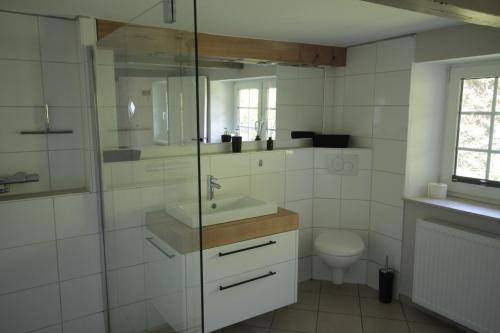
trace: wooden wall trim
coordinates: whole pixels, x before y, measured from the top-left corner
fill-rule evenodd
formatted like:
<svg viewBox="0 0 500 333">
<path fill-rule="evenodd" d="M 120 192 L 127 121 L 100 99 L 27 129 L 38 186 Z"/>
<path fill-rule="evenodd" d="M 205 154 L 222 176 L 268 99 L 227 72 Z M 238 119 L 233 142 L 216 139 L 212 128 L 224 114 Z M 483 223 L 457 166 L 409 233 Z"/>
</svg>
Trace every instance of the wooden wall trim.
<svg viewBox="0 0 500 333">
<path fill-rule="evenodd" d="M 97 39 L 100 40 L 102 39 L 121 27 L 126 26 L 127 24 L 123 22 L 104 20 L 97 19 L 96 22 L 97 30 L 96 28 L 97 34 Z"/>
<path fill-rule="evenodd" d="M 198 50 L 200 55 L 211 58 L 232 59 L 246 59 L 256 61 L 266 61 L 302 65 L 345 66 L 346 60 L 346 49 L 338 47 L 288 42 L 275 41 L 247 38 L 215 35 L 202 33 L 198 33 Z"/>
<path fill-rule="evenodd" d="M 345 66 L 346 62 L 346 48 L 340 47 L 308 44 L 235 37 L 198 33 L 198 50 L 200 57 L 218 59 L 234 60 L 239 61 L 271 62 L 300 65 Z M 98 41 L 108 36 L 114 31 L 122 27 L 127 26 L 133 29 L 134 26 L 125 23 L 105 20 L 97 20 L 97 33 Z M 157 33 L 159 41 L 166 36 L 178 36 L 187 32 L 173 29 L 137 26 L 138 30 L 146 28 L 153 34 Z M 113 44 L 107 43 L 108 47 Z"/>
</svg>

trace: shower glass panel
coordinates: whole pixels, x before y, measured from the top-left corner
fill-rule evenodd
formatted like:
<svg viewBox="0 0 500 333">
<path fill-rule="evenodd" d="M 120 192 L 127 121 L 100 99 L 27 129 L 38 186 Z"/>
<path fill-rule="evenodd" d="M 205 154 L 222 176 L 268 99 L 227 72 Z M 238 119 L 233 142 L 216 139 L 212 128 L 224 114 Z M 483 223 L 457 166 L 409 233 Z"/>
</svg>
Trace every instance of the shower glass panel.
<svg viewBox="0 0 500 333">
<path fill-rule="evenodd" d="M 200 198 L 199 168 L 199 135 L 197 109 L 197 74 L 195 45 L 194 0 L 176 0 L 175 5 L 175 23 L 168 23 L 168 8 L 161 2 L 146 10 L 130 22 L 116 29 L 98 41 L 94 57 L 98 112 L 98 122 L 104 227 L 109 328 L 111 333 L 134 332 L 202 332 L 202 305 L 199 221 L 198 207 Z M 195 208 L 193 214 L 195 221 L 193 226 L 184 225 L 171 216 L 171 210 L 181 203 L 190 202 Z"/>
<path fill-rule="evenodd" d="M 79 38 L 78 21 L 60 18 L 0 12 L 3 32 L 15 25 L 18 33 L 5 33 L 1 35 L 0 60 L 0 122 L 1 126 L 0 141 L 0 201 L 92 191 L 91 174 L 88 162 L 88 156 L 86 112 L 87 98 L 84 79 L 85 67 L 83 56 L 83 49 L 78 42 Z"/>
</svg>

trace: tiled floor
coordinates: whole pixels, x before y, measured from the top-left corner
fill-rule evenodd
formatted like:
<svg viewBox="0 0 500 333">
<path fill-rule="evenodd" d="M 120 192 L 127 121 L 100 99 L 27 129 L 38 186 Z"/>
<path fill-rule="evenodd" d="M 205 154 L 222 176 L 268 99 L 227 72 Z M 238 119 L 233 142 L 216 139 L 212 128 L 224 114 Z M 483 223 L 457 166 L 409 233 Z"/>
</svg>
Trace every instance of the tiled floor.
<svg viewBox="0 0 500 333">
<path fill-rule="evenodd" d="M 383 304 L 378 302 L 376 291 L 364 285 L 345 284 L 337 287 L 329 282 L 311 280 L 299 284 L 299 294 L 297 303 L 282 309 L 259 316 L 243 322 L 223 329 L 223 333 L 335 333 L 452 333 L 461 331 L 438 320 L 413 307 L 396 302 L 389 304 Z"/>
</svg>

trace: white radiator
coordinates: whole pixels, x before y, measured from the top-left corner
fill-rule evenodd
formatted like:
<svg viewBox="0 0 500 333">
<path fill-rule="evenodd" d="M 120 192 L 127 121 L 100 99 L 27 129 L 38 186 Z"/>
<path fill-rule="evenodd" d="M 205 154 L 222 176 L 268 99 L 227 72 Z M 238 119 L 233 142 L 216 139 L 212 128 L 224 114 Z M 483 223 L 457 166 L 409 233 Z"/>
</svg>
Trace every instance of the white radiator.
<svg viewBox="0 0 500 333">
<path fill-rule="evenodd" d="M 417 219 L 416 230 L 414 273 L 412 300 L 416 303 L 475 331 L 500 333 L 500 238 L 445 225 Z"/>
</svg>

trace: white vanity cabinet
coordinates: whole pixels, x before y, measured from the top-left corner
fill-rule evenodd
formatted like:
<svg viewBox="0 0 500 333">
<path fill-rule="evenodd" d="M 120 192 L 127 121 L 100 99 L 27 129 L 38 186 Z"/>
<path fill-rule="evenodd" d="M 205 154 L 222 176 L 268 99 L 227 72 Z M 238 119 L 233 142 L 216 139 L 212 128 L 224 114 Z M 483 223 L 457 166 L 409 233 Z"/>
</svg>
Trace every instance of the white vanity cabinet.
<svg viewBox="0 0 500 333">
<path fill-rule="evenodd" d="M 203 251 L 203 278 L 205 331 L 210 332 L 262 314 L 296 302 L 297 294 L 298 230 L 294 230 L 211 248 Z M 145 233 L 145 245 L 146 263 L 145 280 L 148 303 L 160 314 L 164 322 L 171 326 L 177 332 L 201 332 L 200 252 L 181 253 L 146 228 Z"/>
<path fill-rule="evenodd" d="M 146 230 L 145 233 L 145 254 L 146 258 L 145 273 L 146 297 L 149 303 L 161 316 L 164 322 L 168 323 L 177 332 L 184 331 L 186 326 L 186 270 L 185 257 L 152 233 Z"/>
<path fill-rule="evenodd" d="M 169 325 L 177 332 L 201 332 L 201 326 L 200 257 L 199 252 L 194 252 L 183 254 L 178 252 L 167 243 L 146 228 L 145 233 L 145 251 L 146 259 L 145 274 L 146 296 L 149 304 L 161 317 L 163 322 Z"/>
<path fill-rule="evenodd" d="M 297 298 L 297 280 L 298 230 L 286 232 L 213 248 L 203 251 L 205 328 L 207 332 L 216 330 L 296 302 Z"/>
</svg>

